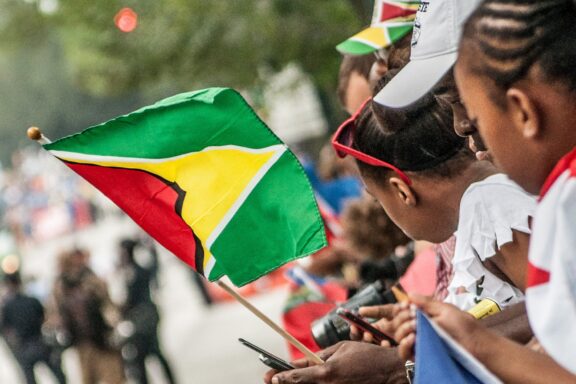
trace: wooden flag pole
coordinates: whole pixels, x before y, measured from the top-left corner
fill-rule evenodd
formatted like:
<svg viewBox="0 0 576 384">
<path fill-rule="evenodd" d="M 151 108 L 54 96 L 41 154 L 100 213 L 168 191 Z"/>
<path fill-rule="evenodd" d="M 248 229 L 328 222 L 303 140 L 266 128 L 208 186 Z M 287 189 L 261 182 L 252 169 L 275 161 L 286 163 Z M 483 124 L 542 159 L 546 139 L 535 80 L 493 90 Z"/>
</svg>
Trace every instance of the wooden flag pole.
<svg viewBox="0 0 576 384">
<path fill-rule="evenodd" d="M 38 127 L 29 127 L 27 131 L 27 135 L 30 139 L 38 142 L 43 145 L 51 143 L 51 141 L 45 136 L 42 133 Z"/>
<path fill-rule="evenodd" d="M 254 314 L 292 345 L 305 355 L 308 360 L 317 364 L 324 364 L 323 360 L 321 359 L 293 336 L 283 329 L 239 294 L 228 285 L 222 281 L 218 281 L 217 284 L 223 289 L 237 300 L 241 304 Z"/>
</svg>

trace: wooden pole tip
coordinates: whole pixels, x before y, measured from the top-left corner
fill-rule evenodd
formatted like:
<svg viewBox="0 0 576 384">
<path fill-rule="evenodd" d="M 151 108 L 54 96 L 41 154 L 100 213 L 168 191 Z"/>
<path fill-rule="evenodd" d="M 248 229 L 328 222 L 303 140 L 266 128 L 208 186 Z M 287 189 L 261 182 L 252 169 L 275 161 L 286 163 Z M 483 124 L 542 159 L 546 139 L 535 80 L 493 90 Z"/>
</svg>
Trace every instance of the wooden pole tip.
<svg viewBox="0 0 576 384">
<path fill-rule="evenodd" d="M 37 127 L 29 127 L 27 131 L 27 135 L 31 140 L 38 141 L 42 138 L 42 134 L 39 128 Z"/>
</svg>

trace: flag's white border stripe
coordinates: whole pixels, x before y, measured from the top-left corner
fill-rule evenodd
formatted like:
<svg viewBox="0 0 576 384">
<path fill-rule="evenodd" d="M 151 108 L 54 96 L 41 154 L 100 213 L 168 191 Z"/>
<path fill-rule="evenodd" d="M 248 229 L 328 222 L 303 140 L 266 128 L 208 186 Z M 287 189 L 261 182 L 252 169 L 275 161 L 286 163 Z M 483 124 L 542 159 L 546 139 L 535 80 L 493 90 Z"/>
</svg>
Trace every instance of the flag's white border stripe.
<svg viewBox="0 0 576 384">
<path fill-rule="evenodd" d="M 274 148 L 275 153 L 260 169 L 248 184 L 234 203 L 210 235 L 206 241 L 206 246 L 210 252 L 211 257 L 204 269 L 204 275 L 208 278 L 217 261 L 211 250 L 211 247 L 216 240 L 248 197 L 252 191 L 270 169 L 279 159 L 287 149 L 284 145 L 279 145 Z"/>
<path fill-rule="evenodd" d="M 54 156 L 64 160 L 70 160 L 104 162 L 140 163 L 160 163 L 168 161 L 177 160 L 188 156 L 197 153 L 207 152 L 217 150 L 236 150 L 248 153 L 260 154 L 279 150 L 279 148 L 285 149 L 285 145 L 281 144 L 277 144 L 272 146 L 256 149 L 233 145 L 211 146 L 205 148 L 199 151 L 195 151 L 172 157 L 156 159 L 127 157 L 94 155 L 66 151 L 52 150 L 48 151 L 54 155 Z"/>
<path fill-rule="evenodd" d="M 220 234 L 248 197 L 252 191 L 270 169 L 286 151 L 286 147 L 283 145 L 278 145 L 274 150 L 275 154 L 264 164 L 244 189 L 238 198 L 219 223 L 207 239 L 206 244 L 207 248 L 211 250 L 211 247 L 216 239 Z"/>
<path fill-rule="evenodd" d="M 384 28 L 383 30 L 386 40 L 387 38 L 388 44 L 392 44 L 392 40 L 390 35 L 389 30 L 388 28 Z"/>
<path fill-rule="evenodd" d="M 204 274 L 203 274 L 208 280 L 212 271 L 212 270 L 216 264 L 216 261 L 213 255 L 211 254 L 210 253 L 211 256 L 206 265 L 204 268 Z"/>
<path fill-rule="evenodd" d="M 349 40 L 357 42 L 371 47 L 375 49 L 380 49 L 382 46 L 371 41 L 366 39 L 360 38 L 353 36 L 355 37 L 351 37 Z"/>
</svg>

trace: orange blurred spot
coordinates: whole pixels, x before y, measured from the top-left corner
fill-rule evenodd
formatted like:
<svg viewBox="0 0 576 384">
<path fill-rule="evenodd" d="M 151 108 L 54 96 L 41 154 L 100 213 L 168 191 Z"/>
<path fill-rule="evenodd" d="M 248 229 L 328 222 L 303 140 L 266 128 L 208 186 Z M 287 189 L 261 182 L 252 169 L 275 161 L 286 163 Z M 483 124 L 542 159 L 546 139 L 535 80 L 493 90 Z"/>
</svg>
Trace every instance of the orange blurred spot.
<svg viewBox="0 0 576 384">
<path fill-rule="evenodd" d="M 114 20 L 115 24 L 120 31 L 127 33 L 131 32 L 137 27 L 138 19 L 138 15 L 130 8 L 123 8 L 115 15 Z"/>
</svg>

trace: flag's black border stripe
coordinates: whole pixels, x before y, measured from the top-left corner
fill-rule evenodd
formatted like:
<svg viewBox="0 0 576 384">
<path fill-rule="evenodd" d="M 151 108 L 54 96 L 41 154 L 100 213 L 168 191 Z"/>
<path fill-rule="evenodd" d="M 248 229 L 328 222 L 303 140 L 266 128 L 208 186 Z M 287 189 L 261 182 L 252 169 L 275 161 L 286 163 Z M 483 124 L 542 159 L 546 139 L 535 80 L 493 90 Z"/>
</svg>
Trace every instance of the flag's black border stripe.
<svg viewBox="0 0 576 384">
<path fill-rule="evenodd" d="M 178 196 L 174 208 L 176 213 L 191 230 L 195 243 L 195 259 L 196 271 L 200 274 L 205 277 L 203 268 L 205 255 L 204 249 L 200 239 L 196 235 L 193 229 L 186 222 L 182 216 L 183 203 L 187 193 L 175 182 L 171 182 L 156 174 L 145 170 L 132 168 L 128 168 L 113 166 L 106 166 L 90 163 L 84 163 L 65 160 L 58 158 L 66 164 L 72 164 L 85 165 L 104 168 L 108 168 L 128 170 L 146 173 L 156 178 L 164 183 L 168 187 L 174 190 Z"/>
</svg>

